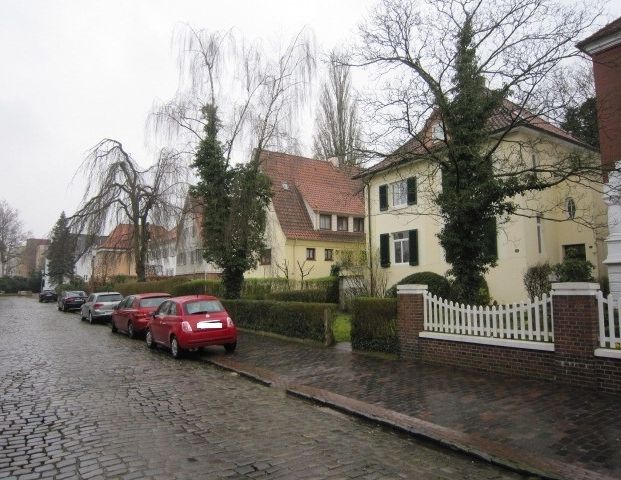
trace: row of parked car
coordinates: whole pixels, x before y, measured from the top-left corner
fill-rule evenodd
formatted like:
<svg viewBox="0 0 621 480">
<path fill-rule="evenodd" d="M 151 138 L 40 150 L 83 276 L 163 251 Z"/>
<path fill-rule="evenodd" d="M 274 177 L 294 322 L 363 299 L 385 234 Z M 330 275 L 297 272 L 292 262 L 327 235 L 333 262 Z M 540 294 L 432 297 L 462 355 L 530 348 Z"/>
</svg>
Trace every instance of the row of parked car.
<svg viewBox="0 0 621 480">
<path fill-rule="evenodd" d="M 169 349 L 173 357 L 177 358 L 187 351 L 192 351 L 212 345 L 221 345 L 229 352 L 233 352 L 237 344 L 237 331 L 232 319 L 221 303 L 215 296 L 197 295 L 174 297 L 167 293 L 147 293 L 131 295 L 124 297 L 119 292 L 101 292 L 93 293 L 88 296 L 82 291 L 66 291 L 58 295 L 52 291 L 42 291 L 39 296 L 39 302 L 50 302 L 54 296 L 59 310 L 65 311 L 78 310 L 82 321 L 87 320 L 91 323 L 109 321 L 113 332 L 124 332 L 131 338 L 144 337 L 148 348 L 154 348 L 159 345 Z"/>
</svg>

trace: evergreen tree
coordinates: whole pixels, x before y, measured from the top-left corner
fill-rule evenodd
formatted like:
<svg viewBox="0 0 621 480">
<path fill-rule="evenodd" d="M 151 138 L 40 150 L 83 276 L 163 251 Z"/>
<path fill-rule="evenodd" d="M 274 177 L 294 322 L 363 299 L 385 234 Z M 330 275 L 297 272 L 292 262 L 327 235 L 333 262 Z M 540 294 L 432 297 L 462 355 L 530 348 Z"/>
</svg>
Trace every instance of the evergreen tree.
<svg viewBox="0 0 621 480">
<path fill-rule="evenodd" d="M 567 108 L 565 116 L 565 121 L 560 125 L 563 129 L 571 133 L 580 140 L 596 148 L 599 148 L 599 132 L 598 128 L 596 98 L 590 97 L 583 102 L 580 106 Z"/>
<path fill-rule="evenodd" d="M 259 169 L 259 152 L 255 151 L 252 160 L 247 164 L 232 169 L 226 160 L 221 143 L 218 139 L 219 122 L 215 105 L 209 104 L 202 110 L 206 121 L 205 135 L 199 144 L 193 165 L 199 175 L 199 182 L 191 191 L 202 203 L 204 213 L 203 221 L 204 259 L 222 268 L 222 275 L 226 298 L 240 298 L 244 272 L 256 266 L 264 246 L 263 237 L 266 221 L 266 209 L 269 203 L 271 193 L 269 180 Z"/>
<path fill-rule="evenodd" d="M 70 277 L 74 274 L 75 262 L 76 237 L 70 231 L 69 224 L 63 210 L 52 231 L 51 240 L 47 254 L 49 265 L 48 275 L 54 284 L 62 284 L 65 277 Z"/>
</svg>

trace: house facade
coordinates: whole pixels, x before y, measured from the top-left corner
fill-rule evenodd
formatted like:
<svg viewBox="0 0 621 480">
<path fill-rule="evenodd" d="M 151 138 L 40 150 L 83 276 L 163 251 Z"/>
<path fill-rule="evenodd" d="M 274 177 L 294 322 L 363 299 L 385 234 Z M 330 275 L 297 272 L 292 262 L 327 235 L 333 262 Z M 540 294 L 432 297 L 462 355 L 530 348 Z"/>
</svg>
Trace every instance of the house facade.
<svg viewBox="0 0 621 480">
<path fill-rule="evenodd" d="M 155 232 L 152 232 L 150 237 L 147 261 L 147 277 L 169 277 L 176 275 L 176 262 L 177 254 L 176 250 L 177 238 L 177 227 L 167 230 L 163 227 Z"/>
<path fill-rule="evenodd" d="M 608 169 L 613 169 L 616 161 L 621 161 L 621 24 L 621 18 L 618 18 L 595 33 L 577 44 L 578 48 L 592 57 L 593 61 L 593 69 L 596 91 L 596 98 L 602 165 Z"/>
<path fill-rule="evenodd" d="M 271 180 L 273 197 L 267 213 L 267 222 L 265 236 L 266 249 L 257 268 L 246 273 L 246 278 L 284 277 L 294 280 L 318 278 L 329 275 L 332 265 L 344 254 L 364 248 L 365 225 L 362 182 L 351 177 L 359 171 L 348 167 L 339 167 L 337 162 L 319 160 L 264 150 L 261 154 L 261 169 Z"/>
<path fill-rule="evenodd" d="M 199 199 L 189 194 L 186 199 L 176 231 L 175 254 L 175 275 L 202 276 L 207 279 L 218 278 L 221 271 L 218 267 L 204 260 L 203 255 L 202 223 L 203 219 L 203 208 Z"/>
<path fill-rule="evenodd" d="M 501 303 L 518 301 L 527 298 L 522 276 L 530 266 L 543 262 L 558 263 L 567 255 L 576 255 L 592 262 L 596 267 L 595 276 L 599 275 L 605 255 L 602 231 L 592 228 L 593 225 L 605 225 L 605 208 L 598 188 L 564 182 L 543 191 L 513 198 L 523 214 L 497 220 L 489 244 L 480 248 L 492 248 L 497 257 L 497 265 L 487 273 L 486 278 L 492 298 Z M 443 223 L 433 197 L 442 189 L 442 173 L 435 163 L 430 162 L 424 148 L 419 155 L 397 156 L 385 159 L 359 176 L 365 180 L 366 217 L 368 222 L 367 241 L 370 254 L 379 256 L 389 286 L 415 272 L 430 271 L 444 275 L 450 267 L 437 237 Z M 527 165 L 553 165 L 557 158 L 562 158 L 573 152 L 592 158 L 596 153 L 563 131 L 537 117 L 506 134 L 497 152 L 498 161 L 516 162 Z"/>
</svg>

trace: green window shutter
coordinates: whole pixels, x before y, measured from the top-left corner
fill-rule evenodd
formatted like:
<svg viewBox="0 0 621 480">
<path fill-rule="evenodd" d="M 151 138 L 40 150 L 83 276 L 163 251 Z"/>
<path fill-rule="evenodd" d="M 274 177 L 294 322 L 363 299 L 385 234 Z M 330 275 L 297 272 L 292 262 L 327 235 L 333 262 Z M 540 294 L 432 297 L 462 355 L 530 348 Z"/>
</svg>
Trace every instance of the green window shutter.
<svg viewBox="0 0 621 480">
<path fill-rule="evenodd" d="M 419 264 L 419 260 L 418 237 L 418 232 L 416 229 L 408 231 L 409 237 L 409 265 L 415 266 Z"/>
<path fill-rule="evenodd" d="M 380 211 L 384 211 L 387 210 L 388 206 L 388 186 L 386 185 L 382 185 L 380 186 L 379 187 L 379 195 Z"/>
<path fill-rule="evenodd" d="M 407 205 L 413 205 L 417 203 L 417 184 L 416 177 L 409 177 L 407 180 Z"/>
<path fill-rule="evenodd" d="M 380 234 L 380 261 L 381 267 L 385 268 L 390 266 L 390 245 L 389 234 Z"/>
<path fill-rule="evenodd" d="M 487 221 L 486 230 L 487 228 L 486 244 L 485 246 L 487 253 L 494 257 L 496 259 L 498 259 L 497 229 L 496 218 L 492 218 Z"/>
</svg>

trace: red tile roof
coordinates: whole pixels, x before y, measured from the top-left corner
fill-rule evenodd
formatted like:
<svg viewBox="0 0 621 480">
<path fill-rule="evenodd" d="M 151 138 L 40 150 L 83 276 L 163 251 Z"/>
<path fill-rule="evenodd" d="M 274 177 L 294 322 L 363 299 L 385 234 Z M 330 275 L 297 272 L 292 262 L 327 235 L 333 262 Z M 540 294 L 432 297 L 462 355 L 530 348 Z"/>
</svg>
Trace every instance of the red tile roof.
<svg viewBox="0 0 621 480">
<path fill-rule="evenodd" d="M 501 132 L 509 128 L 513 129 L 523 127 L 538 130 L 586 148 L 593 149 L 567 132 L 536 115 L 508 100 L 505 100 L 503 106 L 492 115 L 488 121 L 490 135 Z M 360 178 L 386 169 L 417 158 L 422 158 L 431 151 L 443 147 L 443 143 L 432 141 L 430 131 L 437 113 L 432 113 L 422 132 L 422 142 L 417 138 L 413 138 L 407 142 L 393 154 L 359 174 L 354 178 Z"/>
<path fill-rule="evenodd" d="M 362 181 L 351 179 L 352 175 L 361 171 L 353 167 L 335 167 L 331 162 L 264 150 L 260 157 L 262 170 L 271 178 L 273 195 L 272 203 L 282 229 L 287 238 L 334 241 L 344 241 L 359 242 L 363 237 L 363 233 L 358 233 L 315 230 L 306 205 L 315 212 L 360 217 L 364 217 L 363 186 Z"/>
</svg>

